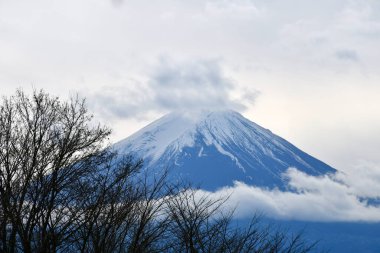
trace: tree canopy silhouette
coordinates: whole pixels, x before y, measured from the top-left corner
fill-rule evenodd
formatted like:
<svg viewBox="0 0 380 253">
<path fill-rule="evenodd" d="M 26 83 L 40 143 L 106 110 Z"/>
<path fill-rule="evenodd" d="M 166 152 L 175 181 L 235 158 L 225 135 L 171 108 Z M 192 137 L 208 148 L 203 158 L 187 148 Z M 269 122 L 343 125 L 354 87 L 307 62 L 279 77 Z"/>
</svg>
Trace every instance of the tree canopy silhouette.
<svg viewBox="0 0 380 253">
<path fill-rule="evenodd" d="M 280 232 L 257 225 L 257 219 L 253 219 L 250 225 L 245 229 L 234 226 L 232 222 L 232 212 L 223 213 L 221 207 L 226 199 L 213 199 L 206 195 L 199 195 L 198 191 L 189 187 L 179 186 L 166 181 L 166 173 L 156 176 L 142 171 L 142 161 L 129 156 L 122 156 L 113 152 L 108 145 L 108 139 L 111 132 L 109 128 L 94 124 L 83 99 L 76 97 L 64 102 L 42 91 L 34 91 L 30 97 L 19 89 L 15 95 L 3 99 L 0 109 L 0 252 L 39 252 L 43 253 L 56 252 L 241 252 L 309 252 L 315 245 L 306 243 L 299 235 L 291 238 Z"/>
</svg>

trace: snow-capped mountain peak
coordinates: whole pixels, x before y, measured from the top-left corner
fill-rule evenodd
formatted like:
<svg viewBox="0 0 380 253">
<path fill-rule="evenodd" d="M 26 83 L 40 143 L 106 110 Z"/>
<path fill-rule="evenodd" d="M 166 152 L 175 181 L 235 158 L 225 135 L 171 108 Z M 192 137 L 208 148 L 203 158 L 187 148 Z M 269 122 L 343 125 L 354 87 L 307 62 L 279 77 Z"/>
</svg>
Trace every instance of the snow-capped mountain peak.
<svg viewBox="0 0 380 253">
<path fill-rule="evenodd" d="M 192 182 L 201 184 L 205 188 L 214 188 L 232 184 L 236 180 L 251 184 L 262 185 L 270 187 L 283 187 L 283 181 L 280 175 L 289 167 L 295 167 L 309 174 L 317 175 L 335 171 L 334 169 L 301 151 L 288 142 L 269 131 L 250 121 L 237 112 L 229 110 L 222 111 L 178 112 L 168 114 L 148 125 L 129 137 L 115 144 L 114 148 L 122 153 L 131 153 L 145 160 L 145 166 L 158 170 L 168 167 L 172 169 L 172 176 L 185 178 Z"/>
</svg>

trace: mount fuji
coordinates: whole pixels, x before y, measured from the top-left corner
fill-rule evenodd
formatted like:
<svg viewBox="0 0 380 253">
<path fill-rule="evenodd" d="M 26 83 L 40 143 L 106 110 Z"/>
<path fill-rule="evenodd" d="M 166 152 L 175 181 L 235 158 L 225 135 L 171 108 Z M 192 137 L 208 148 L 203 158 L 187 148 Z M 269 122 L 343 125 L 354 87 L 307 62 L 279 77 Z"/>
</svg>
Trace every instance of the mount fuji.
<svg viewBox="0 0 380 253">
<path fill-rule="evenodd" d="M 314 176 L 335 172 L 335 169 L 302 151 L 287 141 L 264 128 L 245 118 L 240 114 L 234 111 L 227 110 L 210 112 L 204 111 L 195 113 L 183 112 L 170 113 L 157 120 L 125 139 L 115 144 L 113 148 L 122 154 L 131 154 L 144 160 L 144 167 L 151 169 L 157 174 L 169 168 L 169 180 L 184 180 L 208 190 L 214 190 L 221 187 L 233 185 L 234 180 L 261 187 L 286 189 L 286 179 L 281 175 L 290 167 L 294 167 L 301 171 Z"/>
<path fill-rule="evenodd" d="M 165 170 L 169 169 L 168 181 L 172 182 L 176 180 L 186 181 L 205 190 L 212 192 L 222 187 L 234 185 L 234 181 L 239 181 L 249 185 L 272 189 L 276 188 L 284 192 L 293 191 L 283 174 L 291 166 L 309 175 L 317 176 L 337 172 L 335 169 L 302 151 L 287 141 L 264 128 L 245 118 L 239 113 L 232 111 L 218 111 L 210 112 L 204 111 L 195 113 L 185 112 L 170 113 L 157 120 L 125 139 L 113 145 L 114 150 L 122 154 L 131 154 L 144 160 L 144 168 L 159 175 Z M 331 249 L 331 252 L 377 252 L 380 247 L 380 241 L 377 236 L 380 231 L 379 223 L 341 222 L 321 222 L 289 220 L 280 220 L 269 217 L 265 221 L 287 227 L 290 233 L 296 233 L 307 228 L 307 239 L 322 242 L 318 245 L 323 249 Z M 239 224 L 245 224 L 245 219 L 239 220 Z"/>
</svg>

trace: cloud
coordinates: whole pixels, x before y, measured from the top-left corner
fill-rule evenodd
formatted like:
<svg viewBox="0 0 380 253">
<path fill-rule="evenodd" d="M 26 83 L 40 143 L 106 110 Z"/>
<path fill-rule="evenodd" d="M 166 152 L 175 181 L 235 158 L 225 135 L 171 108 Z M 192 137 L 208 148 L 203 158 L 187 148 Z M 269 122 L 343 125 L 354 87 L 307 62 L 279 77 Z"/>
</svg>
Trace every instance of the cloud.
<svg viewBox="0 0 380 253">
<path fill-rule="evenodd" d="M 149 110 L 152 94 L 148 87 L 138 80 L 132 79 L 127 80 L 128 85 L 112 86 L 102 87 L 102 88 L 91 92 L 85 91 L 81 93 L 86 98 L 89 108 L 105 119 L 122 118 L 143 118 L 142 111 Z"/>
<path fill-rule="evenodd" d="M 337 28 L 342 30 L 349 31 L 358 35 L 364 36 L 375 37 L 379 37 L 380 33 L 380 25 L 378 13 L 380 6 L 377 2 L 363 1 L 351 1 L 343 10 L 338 16 Z"/>
<path fill-rule="evenodd" d="M 163 112 L 180 110 L 183 111 L 198 111 L 204 109 L 212 110 L 231 109 L 242 111 L 255 102 L 256 98 L 259 93 L 254 89 L 246 90 L 239 90 L 238 85 L 232 80 L 225 76 L 218 60 L 204 60 L 180 62 L 176 62 L 166 58 L 162 58 L 156 66 L 150 71 L 148 81 L 129 80 L 128 84 L 115 87 L 108 86 L 87 95 L 90 107 L 95 111 L 107 118 L 113 117 L 122 118 L 138 117 L 153 111 L 156 112 Z M 238 93 L 237 96 L 232 93 Z"/>
<path fill-rule="evenodd" d="M 363 161 L 359 165 L 351 167 L 349 171 L 337 173 L 335 176 L 335 179 L 349 186 L 351 193 L 362 198 L 380 199 L 380 167 L 375 164 Z"/>
<path fill-rule="evenodd" d="M 227 208 L 236 207 L 236 211 L 235 215 L 238 217 L 250 217 L 255 212 L 263 213 L 272 218 L 311 221 L 353 221 L 380 222 L 380 208 L 379 204 L 380 196 L 380 167 L 372 166 L 362 166 L 345 173 L 339 172 L 335 174 L 318 177 L 308 175 L 294 168 L 289 168 L 284 176 L 288 181 L 289 191 L 281 191 L 277 189 L 266 189 L 248 185 L 238 182 L 232 187 L 223 188 L 213 193 L 207 193 L 214 198 L 219 198 L 225 196 L 229 196 L 227 203 Z"/>
<path fill-rule="evenodd" d="M 207 15 L 222 17 L 237 18 L 250 18 L 258 16 L 263 15 L 263 11 L 258 8 L 251 0 L 237 0 L 233 1 L 227 0 L 215 0 L 211 1 L 207 1 L 205 4 L 205 10 Z"/>
<path fill-rule="evenodd" d="M 338 50 L 335 52 L 335 56 L 340 60 L 349 61 L 357 62 L 359 61 L 359 57 L 356 51 L 354 50 Z"/>
<path fill-rule="evenodd" d="M 150 82 L 150 87 L 155 91 L 154 98 L 156 104 L 161 108 L 170 110 L 177 109 L 185 109 L 192 108 L 196 109 L 209 108 L 213 109 L 229 107 L 237 109 L 245 109 L 244 105 L 231 100 L 229 92 L 234 89 L 235 85 L 232 80 L 227 78 L 222 71 L 218 62 L 213 60 L 190 62 L 177 64 L 166 60 L 162 60 L 160 65 L 155 71 Z"/>
<path fill-rule="evenodd" d="M 379 17 L 380 4 L 373 1 L 362 1 L 354 0 L 338 3 L 334 2 L 335 7 L 323 12 L 316 11 L 317 9 L 322 10 L 320 2 L 316 2 L 314 7 L 304 11 L 310 12 L 297 19 L 290 19 L 290 22 L 284 22 L 285 25 L 279 26 L 280 32 L 279 45 L 287 49 L 280 53 L 300 64 L 300 69 L 307 65 L 307 70 L 314 66 L 317 70 L 332 71 L 339 73 L 351 74 L 357 71 L 363 71 L 362 73 L 376 71 L 375 63 L 379 59 L 378 53 L 368 49 L 379 43 L 380 33 L 380 21 Z M 340 61 L 361 63 L 354 66 L 342 65 Z"/>
</svg>

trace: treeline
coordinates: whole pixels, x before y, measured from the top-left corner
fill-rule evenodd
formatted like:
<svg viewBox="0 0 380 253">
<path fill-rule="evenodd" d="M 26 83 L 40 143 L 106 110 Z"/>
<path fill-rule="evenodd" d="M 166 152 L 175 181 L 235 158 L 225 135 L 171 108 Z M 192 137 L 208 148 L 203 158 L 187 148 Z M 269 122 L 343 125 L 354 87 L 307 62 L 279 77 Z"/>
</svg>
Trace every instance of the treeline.
<svg viewBox="0 0 380 253">
<path fill-rule="evenodd" d="M 282 232 L 260 225 L 255 217 L 247 227 L 236 227 L 232 221 L 232 212 L 224 212 L 222 207 L 226 199 L 213 199 L 183 185 L 175 185 L 166 181 L 166 174 L 155 176 L 141 170 L 143 162 L 115 154 L 107 145 L 110 129 L 103 126 L 94 124 L 83 100 L 76 98 L 62 102 L 59 98 L 53 97 L 43 91 L 35 92 L 30 97 L 20 90 L 13 96 L 4 98 L 0 107 L 0 252 L 128 252 L 274 252 L 309 252 L 315 245 L 306 243 L 299 234 L 291 237 Z"/>
</svg>

